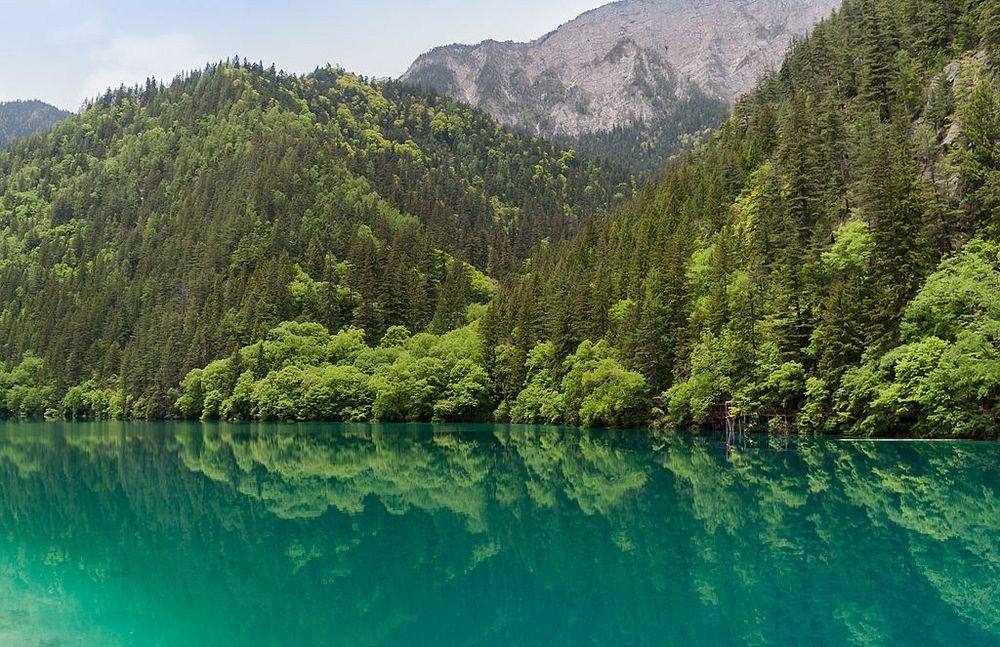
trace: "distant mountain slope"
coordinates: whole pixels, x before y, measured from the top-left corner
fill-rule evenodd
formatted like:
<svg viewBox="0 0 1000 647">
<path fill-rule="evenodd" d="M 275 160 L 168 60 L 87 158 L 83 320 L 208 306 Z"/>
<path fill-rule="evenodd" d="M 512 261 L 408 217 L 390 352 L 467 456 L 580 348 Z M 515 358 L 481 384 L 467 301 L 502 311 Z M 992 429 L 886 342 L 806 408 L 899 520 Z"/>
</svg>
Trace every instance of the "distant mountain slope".
<svg viewBox="0 0 1000 647">
<path fill-rule="evenodd" d="M 55 107 L 37 100 L 25 101 L 0 102 L 0 150 L 7 148 L 11 143 L 20 138 L 28 135 L 49 130 L 59 121 L 68 117 L 71 113 L 59 109 Z"/>
<path fill-rule="evenodd" d="M 660 152 L 668 151 L 680 134 L 718 125 L 726 105 L 751 88 L 763 73 L 778 66 L 790 44 L 838 6 L 841 0 L 623 0 L 592 10 L 531 43 L 487 41 L 477 45 L 454 45 L 438 48 L 418 58 L 400 80 L 431 88 L 494 114 L 501 122 L 542 136 L 580 138 L 640 126 L 641 134 L 659 141 L 647 142 Z M 588 147 L 606 153 L 613 142 L 600 136 Z"/>
</svg>

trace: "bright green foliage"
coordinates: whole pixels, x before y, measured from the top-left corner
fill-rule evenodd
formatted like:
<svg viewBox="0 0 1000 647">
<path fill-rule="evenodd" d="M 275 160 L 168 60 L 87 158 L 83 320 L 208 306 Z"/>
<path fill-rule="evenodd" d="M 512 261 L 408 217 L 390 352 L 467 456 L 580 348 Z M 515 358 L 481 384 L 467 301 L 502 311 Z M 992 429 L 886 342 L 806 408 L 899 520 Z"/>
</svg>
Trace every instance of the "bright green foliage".
<svg viewBox="0 0 1000 647">
<path fill-rule="evenodd" d="M 60 403 L 60 413 L 66 418 L 109 418 L 113 392 L 100 388 L 92 379 L 79 385 L 69 388 Z"/>
<path fill-rule="evenodd" d="M 566 422 L 574 425 L 593 426 L 626 426 L 639 423 L 648 403 L 648 387 L 642 375 L 636 372 L 626 370 L 613 356 L 613 351 L 602 343 L 595 345 L 585 340 L 576 351 L 563 362 L 562 396 Z"/>
<path fill-rule="evenodd" d="M 555 362 L 554 346 L 550 341 L 536 345 L 528 354 L 526 363 L 527 373 L 527 380 L 524 388 L 517 393 L 508 413 L 511 422 L 533 424 L 557 424 L 562 418 L 562 399 L 559 382 L 552 367 Z M 500 410 L 497 417 L 501 419 L 507 416 L 505 410 Z"/>
<path fill-rule="evenodd" d="M 557 370 L 555 363 L 554 346 L 549 342 L 539 344 L 529 352 L 527 361 L 528 371 L 527 382 L 508 409 L 504 406 L 496 412 L 499 418 L 509 417 L 511 421 L 519 423 L 564 424 L 588 426 L 619 427 L 642 424 L 648 404 L 649 388 L 643 376 L 637 372 L 626 370 L 613 356 L 611 349 L 602 342 L 596 345 L 585 340 L 574 354 L 565 359 Z"/>
<path fill-rule="evenodd" d="M 730 395 L 735 392 L 734 378 L 738 378 L 738 371 L 731 361 L 738 355 L 733 346 L 739 342 L 728 332 L 718 337 L 707 330 L 700 341 L 692 351 L 690 360 L 691 374 L 687 379 L 678 380 L 663 396 L 667 407 L 668 420 L 671 424 L 680 425 L 691 420 L 704 420 L 711 408 L 725 402 Z"/>
<path fill-rule="evenodd" d="M 833 420 L 827 413 L 830 408 L 830 395 L 826 380 L 815 377 L 811 377 L 806 380 L 805 395 L 805 403 L 798 413 L 795 420 L 799 430 L 806 433 L 831 433 L 837 430 Z"/>
<path fill-rule="evenodd" d="M 867 222 L 859 219 L 852 219 L 840 227 L 835 233 L 835 241 L 829 251 L 823 253 L 821 258 L 826 269 L 831 272 L 862 271 L 870 260 L 875 250 L 874 245 Z"/>
<path fill-rule="evenodd" d="M 327 359 L 330 363 L 337 364 L 352 363 L 365 351 L 369 349 L 365 342 L 365 332 L 356 328 L 347 328 L 331 336 L 326 344 L 327 354 Z M 395 334 L 400 343 L 411 335 L 404 327 L 392 327 L 386 334 L 386 338 L 392 338 Z"/>
<path fill-rule="evenodd" d="M 481 365 L 482 359 L 481 341 L 474 327 L 468 327 L 440 336 L 426 334 L 418 335 L 410 339 L 384 376 L 377 383 L 378 394 L 373 407 L 373 418 L 382 421 L 462 421 L 482 419 L 488 410 L 491 387 L 488 375 Z"/>
<path fill-rule="evenodd" d="M 921 436 L 996 437 L 1000 415 L 1000 248 L 997 244 L 974 241 L 958 256 L 944 261 L 907 308 L 901 329 L 905 344 L 881 356 L 872 355 L 859 367 L 848 371 L 836 396 L 838 412 L 857 433 L 868 435 L 888 435 L 899 429 Z"/>
<path fill-rule="evenodd" d="M 265 367 L 270 370 L 290 365 L 307 366 L 317 365 L 325 361 L 330 351 L 331 335 L 321 324 L 311 323 L 284 322 L 267 333 L 264 340 L 241 353 L 249 361 L 253 362 L 255 371 Z"/>
<path fill-rule="evenodd" d="M 639 424 L 644 421 L 645 411 L 648 406 L 648 387 L 644 378 L 639 372 L 625 370 L 618 361 L 606 357 L 583 375 L 579 386 L 584 395 L 578 410 L 579 421 L 582 426 L 619 427 Z"/>
<path fill-rule="evenodd" d="M 805 367 L 799 362 L 790 361 L 779 365 L 763 364 L 753 380 L 744 391 L 741 404 L 748 410 L 756 412 L 771 412 L 780 413 L 797 411 L 802 405 L 806 392 L 807 381 Z"/>
<path fill-rule="evenodd" d="M 868 222 L 853 217 L 834 232 L 834 242 L 830 249 L 821 255 L 823 277 L 829 286 L 822 301 L 818 320 L 811 336 L 808 353 L 817 360 L 817 372 L 825 380 L 836 379 L 844 368 L 859 361 L 866 348 L 878 338 L 880 331 L 874 324 L 877 310 L 871 306 L 876 297 L 878 284 L 875 262 L 877 247 Z"/>
<path fill-rule="evenodd" d="M 423 334 L 412 336 L 402 327 L 391 328 L 377 348 L 368 347 L 360 330 L 349 329 L 332 336 L 320 324 L 285 322 L 268 333 L 264 341 L 245 347 L 229 358 L 218 360 L 201 369 L 193 369 L 181 383 L 182 395 L 177 399 L 176 412 L 186 418 L 275 420 L 280 421 L 376 421 L 463 421 L 484 419 L 491 406 L 491 381 L 483 365 L 481 339 L 473 325 L 441 335 Z"/>
<path fill-rule="evenodd" d="M 968 244 L 960 255 L 944 260 L 935 273 L 930 276 L 921 290 L 912 301 L 905 312 L 901 328 L 903 341 L 909 342 L 930 336 L 951 340 L 956 339 L 962 332 L 1000 320 L 1000 244 L 974 241 Z"/>
<path fill-rule="evenodd" d="M 25 417 L 41 417 L 52 401 L 53 389 L 43 383 L 40 378 L 43 366 L 42 360 L 29 352 L 24 354 L 20 362 L 9 372 L 0 371 L 0 416 Z"/>
<path fill-rule="evenodd" d="M 292 421 L 299 420 L 301 416 L 300 412 L 304 413 L 304 370 L 297 366 L 289 365 L 279 370 L 270 372 L 254 386 L 252 397 L 254 417 L 267 421 Z M 211 411 L 205 412 L 211 418 Z"/>
</svg>

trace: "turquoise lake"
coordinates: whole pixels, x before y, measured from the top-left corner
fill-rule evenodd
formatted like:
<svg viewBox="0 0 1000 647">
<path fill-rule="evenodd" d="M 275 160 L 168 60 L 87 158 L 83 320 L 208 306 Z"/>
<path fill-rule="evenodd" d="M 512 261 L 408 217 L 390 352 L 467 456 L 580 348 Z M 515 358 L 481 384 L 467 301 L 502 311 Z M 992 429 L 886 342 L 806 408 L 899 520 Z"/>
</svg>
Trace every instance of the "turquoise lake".
<svg viewBox="0 0 1000 647">
<path fill-rule="evenodd" d="M 501 426 L 247 425 L 184 423 L 10 423 L 0 423 L 0 645 L 733 645 L 737 644 L 1000 645 L 1000 444 L 847 442 L 834 439 L 676 435 Z"/>
</svg>

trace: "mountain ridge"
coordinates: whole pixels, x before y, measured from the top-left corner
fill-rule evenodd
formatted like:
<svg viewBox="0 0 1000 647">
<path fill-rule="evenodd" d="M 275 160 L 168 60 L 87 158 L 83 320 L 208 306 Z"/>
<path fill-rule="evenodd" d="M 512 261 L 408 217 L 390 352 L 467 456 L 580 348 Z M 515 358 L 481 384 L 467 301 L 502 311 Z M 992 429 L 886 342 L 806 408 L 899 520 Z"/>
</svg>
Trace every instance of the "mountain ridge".
<svg viewBox="0 0 1000 647">
<path fill-rule="evenodd" d="M 652 126 L 669 119 L 680 103 L 699 91 L 708 99 L 728 103 L 751 88 L 762 73 L 777 66 L 794 37 L 800 36 L 838 5 L 840 0 L 705 0 L 693 3 L 674 0 L 620 0 L 588 11 L 531 42 L 487 40 L 477 44 L 454 44 L 437 47 L 416 59 L 400 80 L 428 87 L 491 113 L 506 125 L 521 128 L 537 135 L 578 137 L 642 123 Z"/>
<path fill-rule="evenodd" d="M 68 117 L 73 114 L 38 100 L 16 100 L 0 102 L 0 151 L 13 144 L 16 140 L 29 135 L 50 130 L 57 122 Z"/>
</svg>

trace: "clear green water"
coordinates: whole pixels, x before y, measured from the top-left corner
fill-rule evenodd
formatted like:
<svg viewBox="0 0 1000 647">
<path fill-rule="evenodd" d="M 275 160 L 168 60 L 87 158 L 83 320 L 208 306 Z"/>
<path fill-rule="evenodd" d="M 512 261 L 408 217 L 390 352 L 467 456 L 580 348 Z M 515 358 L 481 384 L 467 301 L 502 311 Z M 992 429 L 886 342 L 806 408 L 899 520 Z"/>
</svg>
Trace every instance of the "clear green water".
<svg viewBox="0 0 1000 647">
<path fill-rule="evenodd" d="M 729 451 L 719 438 L 510 427 L 250 426 L 183 424 L 0 424 L 0 645 L 485 645 L 1000 644 L 1000 445 L 961 443 L 884 443 L 748 438 Z"/>
</svg>

